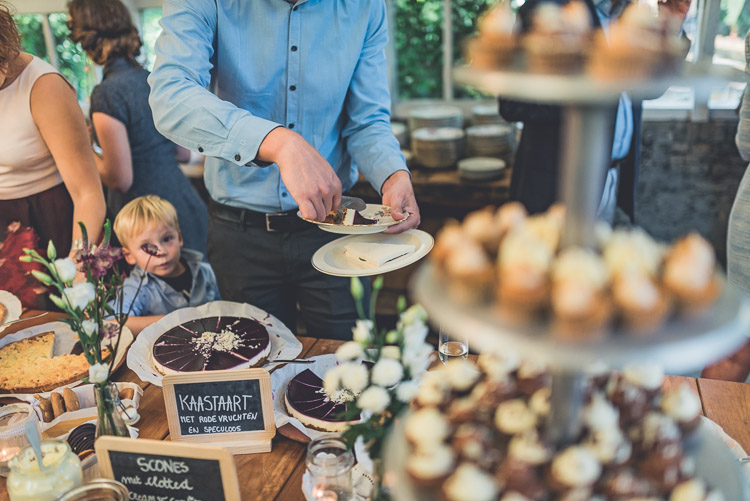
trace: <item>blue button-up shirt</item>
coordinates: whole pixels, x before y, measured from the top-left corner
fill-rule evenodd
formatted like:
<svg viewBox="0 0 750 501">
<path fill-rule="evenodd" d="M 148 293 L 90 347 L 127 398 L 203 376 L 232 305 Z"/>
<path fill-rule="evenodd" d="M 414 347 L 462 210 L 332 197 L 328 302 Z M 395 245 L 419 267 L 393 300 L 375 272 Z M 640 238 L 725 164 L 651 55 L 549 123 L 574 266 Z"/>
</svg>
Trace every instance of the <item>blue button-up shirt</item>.
<svg viewBox="0 0 750 501">
<path fill-rule="evenodd" d="M 280 212 L 297 207 L 281 179 L 277 165 L 261 168 L 254 163 L 261 142 L 272 129 L 281 125 L 298 132 L 329 161 L 347 191 L 357 180 L 359 169 L 379 193 L 388 176 L 399 170 L 408 170 L 390 126 L 390 101 L 385 50 L 387 42 L 386 6 L 384 0 L 299 0 L 296 4 L 281 0 L 165 0 L 161 23 L 163 31 L 156 43 L 156 62 L 149 80 L 151 87 L 150 102 L 158 130 L 174 142 L 207 155 L 204 178 L 211 197 L 221 203 L 263 212 Z"/>
<path fill-rule="evenodd" d="M 611 157 L 614 160 L 622 159 L 627 155 L 630 149 L 634 130 L 634 121 L 632 107 L 632 103 L 629 97 L 626 93 L 622 93 L 618 106 Z M 625 8 L 630 4 L 629 0 L 621 0 L 613 5 L 612 0 L 600 0 L 595 2 L 596 12 L 605 35 L 608 36 L 609 26 L 611 20 L 616 19 L 620 16 Z"/>
<path fill-rule="evenodd" d="M 150 273 L 146 273 L 139 292 L 138 287 L 141 277 L 145 273 L 137 264 L 123 283 L 123 311 L 127 312 L 132 303 L 131 316 L 165 315 L 175 310 L 187 307 L 196 307 L 212 301 L 221 300 L 215 275 L 209 264 L 202 261 L 202 253 L 183 248 L 181 254 L 192 274 L 192 285 L 189 299 L 157 276 Z M 118 303 L 114 302 L 113 308 L 118 311 Z"/>
</svg>

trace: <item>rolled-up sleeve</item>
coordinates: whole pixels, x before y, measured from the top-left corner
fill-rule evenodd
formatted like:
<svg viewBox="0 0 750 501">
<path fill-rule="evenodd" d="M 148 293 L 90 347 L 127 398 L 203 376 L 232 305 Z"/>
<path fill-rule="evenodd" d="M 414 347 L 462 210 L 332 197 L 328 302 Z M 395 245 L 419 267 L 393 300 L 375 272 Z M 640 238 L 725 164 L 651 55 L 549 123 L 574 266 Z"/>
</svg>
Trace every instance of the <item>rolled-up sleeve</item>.
<svg viewBox="0 0 750 501">
<path fill-rule="evenodd" d="M 383 184 L 395 172 L 401 170 L 408 171 L 404 157 L 390 125 L 390 94 L 388 86 L 388 76 L 385 50 L 388 38 L 386 10 L 385 2 L 373 2 L 368 31 L 360 57 L 353 74 L 346 98 L 346 110 L 349 120 L 341 132 L 347 143 L 347 149 L 354 162 L 376 191 L 381 194 Z"/>
<path fill-rule="evenodd" d="M 217 13 L 215 0 L 165 0 L 163 6 L 163 16 L 160 22 L 163 30 L 155 45 L 156 59 L 154 68 L 149 78 L 151 89 L 149 100 L 157 129 L 166 137 L 179 145 L 208 156 L 218 157 L 238 165 L 244 165 L 255 158 L 263 139 L 280 124 L 255 116 L 247 111 L 219 98 L 208 90 L 213 66 L 210 60 L 214 54 L 214 36 L 217 26 Z"/>
</svg>

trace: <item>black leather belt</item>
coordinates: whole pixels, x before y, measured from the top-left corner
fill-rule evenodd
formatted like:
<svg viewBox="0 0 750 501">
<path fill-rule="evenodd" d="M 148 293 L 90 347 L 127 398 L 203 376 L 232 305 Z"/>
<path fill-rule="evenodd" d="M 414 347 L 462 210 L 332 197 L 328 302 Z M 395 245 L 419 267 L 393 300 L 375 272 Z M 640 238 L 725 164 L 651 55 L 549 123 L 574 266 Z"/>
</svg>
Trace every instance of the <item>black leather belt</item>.
<svg viewBox="0 0 750 501">
<path fill-rule="evenodd" d="M 269 232 L 296 232 L 313 228 L 312 224 L 304 221 L 297 216 L 298 209 L 277 213 L 265 213 L 234 207 L 219 203 L 211 199 L 209 202 L 209 209 L 211 216 L 221 220 L 238 224 L 244 227 L 250 226 L 264 229 Z"/>
</svg>

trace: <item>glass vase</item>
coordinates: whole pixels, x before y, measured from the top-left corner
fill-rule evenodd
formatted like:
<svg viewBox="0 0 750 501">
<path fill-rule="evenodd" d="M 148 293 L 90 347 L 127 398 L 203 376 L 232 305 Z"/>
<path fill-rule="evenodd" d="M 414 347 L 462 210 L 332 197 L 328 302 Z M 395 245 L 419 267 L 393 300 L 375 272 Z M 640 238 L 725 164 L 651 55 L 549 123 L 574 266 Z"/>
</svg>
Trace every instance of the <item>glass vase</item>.
<svg viewBox="0 0 750 501">
<path fill-rule="evenodd" d="M 129 432 L 120 415 L 117 403 L 118 395 L 116 386 L 109 382 L 94 385 L 94 392 L 97 408 L 98 418 L 95 435 L 97 437 L 105 435 L 125 437 L 129 437 Z"/>
</svg>

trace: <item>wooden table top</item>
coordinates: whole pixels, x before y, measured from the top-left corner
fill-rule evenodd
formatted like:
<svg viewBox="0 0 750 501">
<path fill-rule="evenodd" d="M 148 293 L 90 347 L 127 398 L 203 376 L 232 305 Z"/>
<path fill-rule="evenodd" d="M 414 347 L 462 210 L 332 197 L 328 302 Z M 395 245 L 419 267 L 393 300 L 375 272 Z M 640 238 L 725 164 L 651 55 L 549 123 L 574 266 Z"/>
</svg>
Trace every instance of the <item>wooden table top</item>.
<svg viewBox="0 0 750 501">
<path fill-rule="evenodd" d="M 305 468 L 305 445 L 276 434 L 271 453 L 234 456 L 242 497 L 246 500 L 263 500 L 296 501 L 302 499 L 301 483 Z M 670 376 L 664 381 L 667 387 L 687 383 L 701 398 L 704 415 L 716 422 L 747 451 L 750 451 L 750 384 Z M 137 426 L 139 430 L 139 437 L 160 440 L 169 440 L 169 435 L 162 390 L 155 386 L 141 381 L 133 371 L 124 366 L 115 374 L 115 380 L 138 383 L 144 391 L 139 408 L 141 419 Z M 300 337 L 303 347 L 299 359 L 333 352 L 343 342 L 331 340 Z M 55 319 L 60 317 L 48 317 L 9 328 L 9 333 L 36 323 Z M 0 501 L 9 500 L 4 479 L 0 476 Z M 0 337 L 8 333 L 2 332 Z"/>
</svg>

